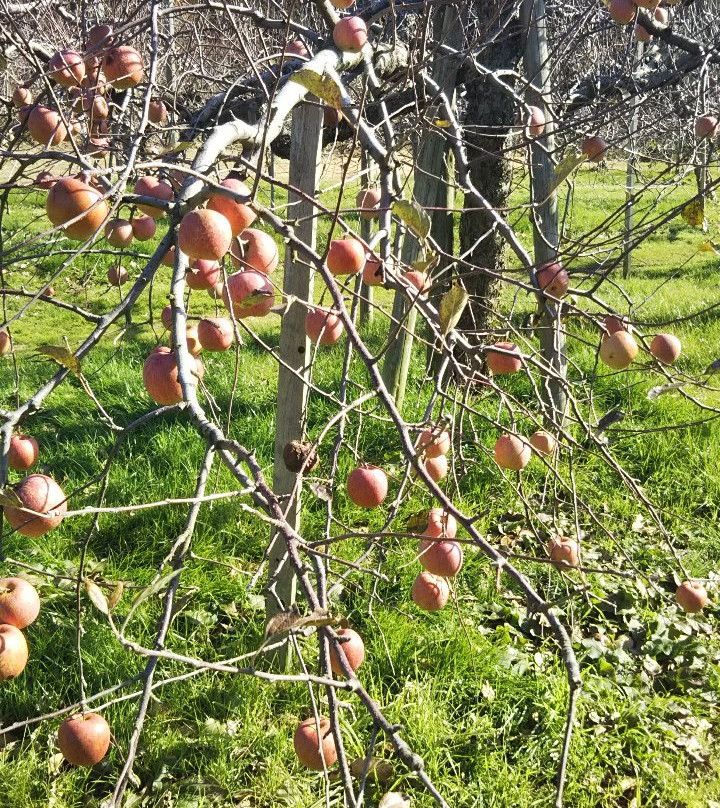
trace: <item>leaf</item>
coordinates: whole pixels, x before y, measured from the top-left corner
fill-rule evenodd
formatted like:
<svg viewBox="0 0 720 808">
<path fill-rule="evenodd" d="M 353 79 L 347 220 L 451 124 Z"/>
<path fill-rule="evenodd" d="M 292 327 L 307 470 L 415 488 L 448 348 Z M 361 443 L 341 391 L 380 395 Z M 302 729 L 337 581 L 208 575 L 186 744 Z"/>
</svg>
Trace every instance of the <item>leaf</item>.
<svg viewBox="0 0 720 808">
<path fill-rule="evenodd" d="M 342 97 L 339 85 L 333 78 L 325 73 L 321 74 L 307 67 L 303 67 L 292 74 L 289 80 L 299 84 L 337 110 L 342 108 Z"/>
<path fill-rule="evenodd" d="M 288 610 L 280 612 L 272 617 L 266 624 L 265 635 L 267 637 L 292 630 L 298 623 L 300 619 L 300 615 L 296 605 L 293 604 L 292 608 Z"/>
<path fill-rule="evenodd" d="M 4 488 L 0 488 L 0 507 L 23 507 L 23 503 L 11 487 Z"/>
<path fill-rule="evenodd" d="M 456 326 L 469 300 L 469 296 L 465 290 L 457 284 L 453 284 L 450 290 L 444 294 L 439 304 L 438 309 L 440 323 L 443 335 L 446 335 Z"/>
<path fill-rule="evenodd" d="M 431 224 L 431 219 L 425 210 L 415 200 L 409 201 L 400 199 L 393 202 L 391 207 L 392 213 L 400 219 L 420 240 L 424 240 L 430 232 Z"/>
<path fill-rule="evenodd" d="M 666 393 L 683 387 L 685 383 L 681 382 L 679 383 L 673 383 L 665 385 L 656 386 L 650 389 L 647 394 L 647 398 L 650 400 L 654 400 Z"/>
<path fill-rule="evenodd" d="M 200 144 L 201 138 L 197 138 L 193 140 L 181 141 L 160 151 L 160 155 L 164 155 L 182 152 Z"/>
<path fill-rule="evenodd" d="M 156 594 L 169 585 L 173 579 L 180 575 L 180 570 L 176 570 L 161 577 L 140 592 L 136 597 L 131 606 L 131 611 L 133 611 L 143 602 Z"/>
<path fill-rule="evenodd" d="M 398 792 L 387 792 L 381 799 L 378 805 L 378 808 L 410 808 L 410 801 L 405 794 Z"/>
<path fill-rule="evenodd" d="M 575 169 L 585 161 L 586 156 L 579 152 L 568 152 L 554 169 L 553 176 L 548 193 L 548 197 L 570 176 Z"/>
<path fill-rule="evenodd" d="M 108 604 L 110 611 L 114 610 L 118 604 L 122 597 L 124 590 L 124 583 L 121 581 L 117 581 L 108 599 Z"/>
<path fill-rule="evenodd" d="M 432 252 L 429 258 L 426 252 L 423 257 L 411 263 L 412 269 L 422 272 L 429 273 L 433 268 L 439 264 L 440 256 Z"/>
<path fill-rule="evenodd" d="M 259 290 L 255 290 L 241 301 L 236 301 L 234 304 L 235 308 L 248 308 L 256 305 L 261 302 L 261 301 L 270 297 L 274 297 L 274 292 Z"/>
<path fill-rule="evenodd" d="M 436 127 L 443 128 L 447 128 L 452 125 L 451 121 L 446 119 L 437 119 L 432 122 Z"/>
<path fill-rule="evenodd" d="M 368 761 L 363 757 L 357 758 L 350 763 L 350 772 L 355 777 L 361 777 L 366 770 L 368 777 L 374 778 L 379 784 L 385 784 L 392 780 L 394 773 L 394 768 L 390 762 L 378 757 L 374 756 Z"/>
<path fill-rule="evenodd" d="M 329 486 L 316 482 L 310 482 L 309 487 L 312 493 L 319 499 L 326 502 L 332 501 L 332 492 Z"/>
<path fill-rule="evenodd" d="M 81 376 L 81 364 L 79 359 L 69 350 L 64 346 L 55 346 L 47 344 L 41 344 L 37 349 L 37 353 L 48 356 L 64 367 L 69 370 L 77 376 Z"/>
<path fill-rule="evenodd" d="M 86 578 L 85 583 L 86 590 L 90 599 L 95 607 L 106 616 L 109 615 L 109 606 L 106 598 L 99 586 L 90 579 Z"/>
<path fill-rule="evenodd" d="M 704 208 L 704 199 L 700 198 L 693 201 L 684 207 L 681 213 L 681 218 L 693 227 L 701 227 L 704 223 L 705 219 Z"/>
<path fill-rule="evenodd" d="M 710 241 L 706 241 L 699 246 L 698 249 L 699 252 L 707 252 L 715 254 L 720 256 L 720 249 Z"/>
<path fill-rule="evenodd" d="M 704 372 L 706 374 L 713 374 L 719 370 L 720 370 L 720 359 L 717 359 L 708 366 Z"/>
</svg>

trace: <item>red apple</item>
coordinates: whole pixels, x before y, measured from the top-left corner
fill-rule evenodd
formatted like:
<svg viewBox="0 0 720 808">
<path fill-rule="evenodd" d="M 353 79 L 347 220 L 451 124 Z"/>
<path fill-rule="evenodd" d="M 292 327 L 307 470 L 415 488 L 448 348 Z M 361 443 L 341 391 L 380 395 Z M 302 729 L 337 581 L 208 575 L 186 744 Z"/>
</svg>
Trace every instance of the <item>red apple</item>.
<svg viewBox="0 0 720 808">
<path fill-rule="evenodd" d="M 373 508 L 379 506 L 387 496 L 389 485 L 387 475 L 381 468 L 371 465 L 363 465 L 354 469 L 348 476 L 346 485 L 349 498 L 356 505 L 366 508 Z"/>
<path fill-rule="evenodd" d="M 364 219 L 371 220 L 378 217 L 379 213 L 378 209 L 381 201 L 381 192 L 377 189 L 364 189 L 357 194 L 356 201 L 356 206 L 360 211 L 360 217 Z"/>
<path fill-rule="evenodd" d="M 331 345 L 336 343 L 342 336 L 344 332 L 344 326 L 342 320 L 335 314 L 325 309 L 319 308 L 309 309 L 306 315 L 305 324 L 305 331 L 310 340 L 325 345 Z"/>
<path fill-rule="evenodd" d="M 596 135 L 587 137 L 583 141 L 581 147 L 581 151 L 588 161 L 598 163 L 603 160 L 609 147 L 607 143 L 602 137 Z"/>
<path fill-rule="evenodd" d="M 301 763 L 312 770 L 321 771 L 327 767 L 331 767 L 337 760 L 337 752 L 334 739 L 331 730 L 331 724 L 329 719 L 320 716 L 317 722 L 314 716 L 301 722 L 295 732 L 293 741 L 296 754 Z"/>
<path fill-rule="evenodd" d="M 34 586 L 24 579 L 17 577 L 0 578 L 0 624 L 8 624 L 20 629 L 24 628 L 32 624 L 38 616 L 40 609 L 40 599 Z"/>
<path fill-rule="evenodd" d="M 447 455 L 441 455 L 437 457 L 425 459 L 423 463 L 425 469 L 427 473 L 434 482 L 439 482 L 447 476 L 449 465 Z"/>
<path fill-rule="evenodd" d="M 718 118 L 710 115 L 703 115 L 695 119 L 694 129 L 696 137 L 700 139 L 713 139 L 716 137 L 718 130 Z"/>
<path fill-rule="evenodd" d="M 256 220 L 255 211 L 247 205 L 230 198 L 211 191 L 207 207 L 225 216 L 230 224 L 233 237 L 237 237 Z M 250 190 L 247 185 L 238 179 L 232 178 L 227 178 L 221 182 L 220 186 L 241 195 L 250 196 Z M 262 271 L 261 267 L 257 266 L 251 267 Z M 275 246 L 275 254 L 278 248 Z"/>
<path fill-rule="evenodd" d="M 158 405 L 172 405 L 180 402 L 183 398 L 182 390 L 178 377 L 178 368 L 175 354 L 169 347 L 159 346 L 147 357 L 143 366 L 143 383 L 148 394 Z M 191 356 L 190 361 L 191 381 L 196 384 L 202 373 L 199 366 L 199 361 Z"/>
<path fill-rule="evenodd" d="M 412 585 L 411 596 L 412 600 L 421 609 L 432 612 L 442 609 L 446 604 L 449 598 L 450 593 L 450 589 L 446 579 L 442 577 L 434 575 L 426 571 L 419 574 Z"/>
<path fill-rule="evenodd" d="M 684 611 L 691 613 L 698 613 L 707 605 L 708 601 L 707 593 L 704 587 L 701 583 L 694 581 L 685 581 L 679 585 L 676 591 L 675 596 L 677 602 Z"/>
<path fill-rule="evenodd" d="M 365 657 L 365 648 L 364 643 L 361 637 L 357 632 L 350 628 L 342 628 L 336 631 L 338 638 L 347 640 L 341 643 L 341 647 L 352 670 L 355 671 L 362 665 Z M 337 676 L 345 676 L 340 663 L 339 656 L 331 645 L 330 654 L 331 669 Z"/>
<path fill-rule="evenodd" d="M 420 541 L 418 551 L 420 563 L 427 572 L 443 577 L 454 577 L 461 569 L 463 562 L 463 551 L 460 544 L 451 540 L 440 540 L 427 538 Z"/>
<path fill-rule="evenodd" d="M 549 543 L 547 549 L 549 555 L 552 560 L 559 569 L 566 564 L 573 566 L 577 566 L 579 562 L 579 547 L 578 542 L 571 538 L 563 536 L 555 536 Z"/>
<path fill-rule="evenodd" d="M 420 433 L 418 444 L 427 458 L 434 458 L 448 453 L 451 447 L 451 439 L 449 433 L 445 430 L 439 430 L 435 428 L 425 429 Z"/>
<path fill-rule="evenodd" d="M 422 536 L 432 538 L 455 538 L 457 531 L 457 522 L 454 516 L 441 508 L 436 507 L 429 510 L 427 520 L 427 526 Z"/>
<path fill-rule="evenodd" d="M 516 345 L 510 342 L 499 342 L 487 349 L 486 358 L 487 366 L 495 375 L 504 374 L 509 374 L 517 372 L 522 368 L 522 361 L 519 350 Z"/>
<path fill-rule="evenodd" d="M 22 471 L 26 471 L 36 463 L 39 456 L 39 447 L 35 438 L 29 435 L 17 434 L 13 434 L 11 438 L 8 457 L 8 463 L 11 469 Z"/>
<path fill-rule="evenodd" d="M 71 764 L 77 766 L 90 767 L 100 762 L 105 756 L 109 748 L 111 740 L 111 732 L 107 721 L 100 715 L 93 713 L 85 713 L 72 716 L 62 722 L 58 732 L 58 745 L 65 759 Z"/>
<path fill-rule="evenodd" d="M 36 516 L 14 507 L 6 507 L 4 512 L 8 523 L 21 534 L 33 538 L 38 538 L 60 524 L 67 510 L 67 503 L 65 494 L 55 480 L 48 476 L 40 474 L 33 474 L 26 477 L 12 488 L 25 508 L 44 515 Z"/>
<path fill-rule="evenodd" d="M 129 277 L 127 270 L 120 265 L 116 265 L 109 268 L 107 272 L 107 279 L 109 284 L 113 286 L 120 286 L 124 284 L 128 281 Z"/>
<path fill-rule="evenodd" d="M 232 345 L 234 337 L 233 324 L 228 318 L 215 317 L 213 318 L 204 318 L 199 321 L 197 328 L 197 332 L 200 343 L 205 350 L 218 352 L 227 350 Z"/>
<path fill-rule="evenodd" d="M 233 241 L 231 252 L 231 258 L 235 266 L 239 269 L 252 269 L 267 275 L 274 271 L 279 262 L 279 253 L 277 245 L 273 238 L 267 233 L 255 228 L 246 228 L 240 234 L 237 240 Z"/>
<path fill-rule="evenodd" d="M 653 338 L 650 347 L 650 352 L 657 360 L 663 364 L 672 364 L 678 359 L 681 353 L 681 342 L 677 337 L 671 334 L 656 334 Z"/>
<path fill-rule="evenodd" d="M 250 317 L 267 315 L 275 302 L 275 288 L 264 273 L 253 270 L 245 270 L 230 275 L 227 279 L 227 285 L 222 291 L 222 298 L 225 305 L 229 309 L 232 301 L 234 315 L 240 319 Z"/>
<path fill-rule="evenodd" d="M 27 643 L 23 634 L 19 629 L 10 624 L 0 624 L 0 681 L 6 681 L 19 675 L 24 669 L 27 663 L 29 653 Z"/>
<path fill-rule="evenodd" d="M 368 33 L 366 24 L 362 18 L 355 16 L 341 18 L 335 25 L 333 31 L 333 42 L 340 51 L 359 52 L 363 47 L 367 41 Z"/>
<path fill-rule="evenodd" d="M 201 259 L 195 259 L 190 265 L 185 277 L 188 287 L 194 290 L 207 290 L 213 288 L 220 279 L 222 275 L 222 270 L 220 264 L 216 261 Z"/>
<path fill-rule="evenodd" d="M 568 275 L 559 262 L 549 262 L 542 265 L 536 272 L 536 276 L 539 287 L 547 294 L 559 299 L 563 298 L 567 294 L 569 286 L 569 280 Z"/>
<path fill-rule="evenodd" d="M 376 256 L 371 254 L 364 263 L 362 274 L 363 282 L 368 286 L 379 286 L 383 284 L 383 280 L 382 261 Z"/>
<path fill-rule="evenodd" d="M 365 264 L 365 249 L 361 243 L 356 239 L 352 238 L 346 238 L 342 239 L 336 239 L 331 242 L 327 257 L 327 266 L 330 272 L 336 276 L 354 274 L 361 271 Z"/>
<path fill-rule="evenodd" d="M 516 435 L 504 434 L 497 439 L 494 448 L 494 456 L 497 463 L 500 467 L 511 470 L 519 471 L 525 468 L 531 459 L 531 447 L 525 440 Z"/>
</svg>

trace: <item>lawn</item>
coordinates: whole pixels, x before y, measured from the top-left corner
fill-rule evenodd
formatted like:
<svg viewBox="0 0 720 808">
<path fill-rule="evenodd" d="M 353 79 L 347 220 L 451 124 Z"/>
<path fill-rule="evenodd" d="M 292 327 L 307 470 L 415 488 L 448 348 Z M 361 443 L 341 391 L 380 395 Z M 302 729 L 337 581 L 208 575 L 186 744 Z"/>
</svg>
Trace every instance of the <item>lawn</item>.
<svg viewBox="0 0 720 808">
<path fill-rule="evenodd" d="M 710 202 L 707 235 L 678 218 L 662 224 L 633 251 L 631 275 L 624 281 L 617 267 L 599 295 L 651 335 L 666 321 L 684 344 L 678 369 L 699 406 L 677 390 L 649 399 L 647 391 L 667 381 L 644 353 L 627 373 L 613 374 L 596 361 L 599 331 L 586 317 L 566 320 L 578 408 L 591 424 L 616 407 L 626 418 L 609 431 L 608 450 L 654 507 L 662 528 L 576 424 L 553 466 L 533 460 L 519 486 L 491 462 L 497 422 L 510 424 L 496 398 L 472 389 L 463 412 L 460 394 L 434 411 L 455 420 L 454 471 L 443 484 L 456 505 L 477 517 L 476 527 L 495 546 L 530 558 L 541 556 L 550 531 L 582 537 L 584 564 L 604 572 L 562 574 L 535 560 L 516 562 L 568 624 L 584 676 L 570 761 L 565 803 L 579 808 L 629 806 L 711 808 L 720 804 L 718 586 L 720 483 L 720 430 L 717 391 L 694 384 L 720 353 L 718 309 L 690 316 L 720 302 L 717 255 L 702 245 L 718 240 L 718 205 Z M 353 534 L 333 551 L 348 560 L 369 550 L 365 565 L 384 573 L 376 578 L 329 564 L 336 597 L 333 606 L 366 640 L 362 682 L 415 751 L 448 803 L 459 808 L 552 806 L 567 705 L 567 680 L 547 623 L 472 544 L 465 544 L 465 563 L 447 608 L 431 615 L 417 610 L 408 596 L 418 568 L 414 541 L 401 537 L 432 501 L 414 484 L 396 499 L 405 470 L 397 434 L 378 403 L 372 402 L 348 417 L 333 487 L 331 535 Z M 117 581 L 125 585 L 113 619 L 121 623 L 137 594 L 154 579 L 185 523 L 187 504 L 103 513 L 94 531 L 90 514 L 73 517 L 39 540 L 4 533 L 0 574 L 26 574 L 42 595 L 39 621 L 25 631 L 32 651 L 26 672 L 0 689 L 0 766 L 0 798 L 5 806 L 100 807 L 112 791 L 130 742 L 145 661 L 121 646 L 82 588 L 79 641 L 76 586 L 83 547 L 87 549 L 84 574 L 112 593 Z M 293 754 L 292 732 L 311 707 L 307 685 L 192 669 L 177 661 L 161 660 L 125 806 L 301 808 L 342 803 L 341 782 L 302 769 Z M 201 507 L 166 646 L 178 654 L 215 661 L 254 653 L 264 639 L 263 576 L 254 582 L 270 534 L 267 523 L 241 507 L 248 497 L 215 499 Z M 72 375 L 23 426 L 41 444 L 40 470 L 60 481 L 74 510 L 97 504 L 105 463 L 117 437 Z M 146 421 L 124 438 L 108 474 L 105 504 L 115 508 L 192 496 L 205 447 L 186 415 L 176 412 Z M 272 475 L 277 364 L 248 334 L 237 352 L 207 356 L 203 403 L 232 438 L 253 449 L 268 478 Z M 117 323 L 82 365 L 93 395 L 122 428 L 153 407 L 142 386 L 141 365 L 154 344 L 167 339 L 160 321 L 172 270 L 161 267 L 150 293 L 142 295 L 129 322 Z M 580 169 L 566 208 L 565 237 L 584 253 L 570 266 L 578 304 L 592 313 L 598 306 L 582 297 L 596 272 L 618 259 L 624 192 L 622 168 Z M 116 303 L 121 293 L 105 284 L 105 271 L 113 260 L 101 242 L 54 278 L 70 244 L 60 238 L 50 249 L 39 240 L 5 258 L 5 287 L 37 291 L 51 280 L 59 298 L 100 314 Z M 40 302 L 13 325 L 17 361 L 0 359 L 0 409 L 13 410 L 57 370 L 52 360 L 36 351 L 43 344 L 78 346 L 93 327 L 71 311 Z M 78 702 L 83 678 L 88 696 L 124 685 L 94 701 L 113 728 L 114 742 L 108 757 L 92 770 L 72 769 L 57 758 L 57 718 L 12 729 L 13 725 Z M 314 439 L 337 409 L 345 340 L 318 352 L 306 432 Z M 343 486 L 356 454 L 387 469 L 392 481 L 387 506 L 367 513 L 350 504 Z M 367 804 L 376 805 L 385 791 L 405 791 L 415 807 L 434 804 L 381 738 L 372 754 L 390 763 L 367 781 Z M 40 192 L 13 191 L 1 233 L 6 250 L 46 229 Z M 355 697 L 341 692 L 340 720 L 350 760 L 362 759 L 373 736 L 372 721 Z M 652 181 L 637 205 L 637 221 L 652 223 L 694 192 L 690 177 L 675 187 Z M 671 546 L 690 573 L 707 581 L 713 603 L 699 617 L 681 613 L 672 599 L 679 571 Z M 417 346 L 403 413 L 408 422 L 420 420 L 433 389 L 425 374 L 425 348 Z M 136 643 L 152 646 L 163 599 L 154 595 L 138 605 L 125 632 Z M 302 534 L 318 539 L 326 529 L 327 503 L 305 488 Z M 498 380 L 498 385 L 531 410 L 533 390 L 526 376 Z M 249 325 L 265 346 L 278 347 L 280 319 L 273 315 Z M 528 347 L 537 337 L 522 325 L 533 301 L 523 294 L 512 310 L 512 325 Z M 206 493 L 236 491 L 237 482 L 216 461 Z M 362 332 L 373 351 L 382 348 L 388 324 L 380 314 Z M 192 317 L 222 310 L 205 292 L 192 292 L 188 305 Z M 317 481 L 327 484 L 335 428 L 321 444 Z M 316 634 L 296 638 L 306 666 L 317 665 Z M 349 396 L 368 385 L 366 368 L 352 356 Z M 512 216 L 525 243 L 531 242 L 529 218 L 519 209 Z M 124 257 L 131 277 L 140 271 L 145 253 Z M 392 507 L 391 534 L 373 543 L 367 535 L 382 530 Z M 602 247 L 583 251 L 583 234 L 593 231 Z M 7 317 L 28 299 L 4 296 Z M 375 302 L 388 311 L 392 298 L 382 290 Z M 521 415 L 520 430 L 531 431 L 531 418 Z M 514 301 L 509 291 L 501 303 L 507 312 Z M 278 671 L 261 656 L 258 668 Z"/>
</svg>

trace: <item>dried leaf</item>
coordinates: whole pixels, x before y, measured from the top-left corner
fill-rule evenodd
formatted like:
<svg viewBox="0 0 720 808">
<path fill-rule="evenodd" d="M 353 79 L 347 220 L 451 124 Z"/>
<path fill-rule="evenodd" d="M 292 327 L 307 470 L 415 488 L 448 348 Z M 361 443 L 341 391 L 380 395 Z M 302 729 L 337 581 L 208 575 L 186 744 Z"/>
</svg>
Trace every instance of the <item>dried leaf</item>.
<svg viewBox="0 0 720 808">
<path fill-rule="evenodd" d="M 439 304 L 438 310 L 440 323 L 443 335 L 446 335 L 456 326 L 469 300 L 469 296 L 465 290 L 457 284 L 453 284 L 450 290 L 444 294 Z"/>
<path fill-rule="evenodd" d="M 694 227 L 702 227 L 705 221 L 704 206 L 704 199 L 700 198 L 695 200 L 684 207 L 681 214 L 684 221 Z"/>
<path fill-rule="evenodd" d="M 381 758 L 373 756 L 368 762 L 364 757 L 357 758 L 350 763 L 350 772 L 355 777 L 362 777 L 363 773 L 367 770 L 368 777 L 373 778 L 380 784 L 385 784 L 392 780 L 394 773 L 394 768 L 390 762 Z"/>
<path fill-rule="evenodd" d="M 59 774 L 60 770 L 63 765 L 65 760 L 64 755 L 60 752 L 51 755 L 48 759 L 48 773 L 53 776 Z"/>
<path fill-rule="evenodd" d="M 11 487 L 4 488 L 0 488 L 0 507 L 22 507 L 23 503 Z"/>
<path fill-rule="evenodd" d="M 410 800 L 405 794 L 398 792 L 387 792 L 381 799 L 378 805 L 378 808 L 410 808 Z"/>
<path fill-rule="evenodd" d="M 86 590 L 90 599 L 95 607 L 101 612 L 106 615 L 109 615 L 109 606 L 106 598 L 99 586 L 90 579 L 86 578 L 85 583 Z"/>
<path fill-rule="evenodd" d="M 66 368 L 76 375 L 81 375 L 81 364 L 79 359 L 69 350 L 64 346 L 55 346 L 47 344 L 41 344 L 37 349 L 37 353 L 49 356 L 59 364 Z"/>
<path fill-rule="evenodd" d="M 717 359 L 708 366 L 704 372 L 706 374 L 713 374 L 720 370 L 720 359 Z"/>
<path fill-rule="evenodd" d="M 342 97 L 339 85 L 335 79 L 325 73 L 321 74 L 307 67 L 303 67 L 292 74 L 289 80 L 300 84 L 329 105 L 337 109 L 342 109 Z"/>
<path fill-rule="evenodd" d="M 165 155 L 173 153 L 179 153 L 198 145 L 200 142 L 200 138 L 192 140 L 181 141 L 164 149 L 160 153 L 161 155 Z"/>
<path fill-rule="evenodd" d="M 707 252 L 715 254 L 720 256 L 720 249 L 710 241 L 706 241 L 698 247 L 698 251 L 703 252 Z"/>
<path fill-rule="evenodd" d="M 665 385 L 656 386 L 650 389 L 647 394 L 647 398 L 650 400 L 654 400 L 666 393 L 684 387 L 684 382 L 679 383 L 673 383 Z"/>
<path fill-rule="evenodd" d="M 402 200 L 395 200 L 392 204 L 392 213 L 396 216 L 416 235 L 419 240 L 424 240 L 430 232 L 431 224 L 431 219 L 425 210 L 414 200 L 410 201 Z"/>
<path fill-rule="evenodd" d="M 443 128 L 447 128 L 452 125 L 451 121 L 446 119 L 437 119 L 432 122 L 436 127 Z"/>
<path fill-rule="evenodd" d="M 121 581 L 117 581 L 113 589 L 108 598 L 108 606 L 111 611 L 115 609 L 122 597 L 124 590 L 124 583 Z"/>
<path fill-rule="evenodd" d="M 319 499 L 326 502 L 332 501 L 332 492 L 329 486 L 316 482 L 310 482 L 309 487 L 312 493 Z"/>
<path fill-rule="evenodd" d="M 554 192 L 572 173 L 575 169 L 585 161 L 586 157 L 584 154 L 577 152 L 568 152 L 555 168 L 548 193 L 548 196 Z"/>
<path fill-rule="evenodd" d="M 292 630 L 298 623 L 301 617 L 296 605 L 293 604 L 292 608 L 288 610 L 280 612 L 272 617 L 266 624 L 265 633 L 266 637 Z"/>
</svg>

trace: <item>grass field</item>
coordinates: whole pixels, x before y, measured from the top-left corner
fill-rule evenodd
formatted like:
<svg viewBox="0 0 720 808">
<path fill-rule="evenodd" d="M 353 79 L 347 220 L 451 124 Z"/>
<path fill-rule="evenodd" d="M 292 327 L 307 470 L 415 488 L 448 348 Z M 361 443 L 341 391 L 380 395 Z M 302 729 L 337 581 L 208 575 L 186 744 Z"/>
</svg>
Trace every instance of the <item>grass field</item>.
<svg viewBox="0 0 720 808">
<path fill-rule="evenodd" d="M 720 427 L 713 413 L 672 392 L 651 401 L 646 393 L 664 380 L 645 358 L 619 376 L 595 364 L 598 331 L 579 317 L 567 322 L 579 403 L 590 422 L 616 407 L 627 416 L 610 434 L 610 451 L 656 507 L 689 572 L 709 581 L 712 605 L 698 618 L 680 613 L 672 601 L 676 566 L 660 530 L 596 450 L 562 452 L 557 466 L 564 481 L 571 473 L 580 507 L 540 462 L 523 473 L 524 508 L 514 485 L 493 464 L 488 453 L 496 436 L 497 399 L 472 394 L 476 415 L 455 425 L 463 437 L 446 490 L 494 544 L 527 555 L 543 555 L 527 518 L 582 535 L 586 565 L 641 574 L 636 578 L 599 574 L 563 576 L 544 563 L 518 562 L 544 597 L 557 604 L 571 630 L 585 680 L 569 767 L 566 804 L 575 808 L 610 807 L 715 808 L 720 805 L 718 588 L 715 570 L 720 553 Z M 413 542 L 390 536 L 374 547 L 369 563 L 385 572 L 386 581 L 353 574 L 339 591 L 335 607 L 364 637 L 368 651 L 361 679 L 415 750 L 450 805 L 464 808 L 552 806 L 567 700 L 566 679 L 546 623 L 528 610 L 521 596 L 471 545 L 465 545 L 466 561 L 446 610 L 430 615 L 415 609 L 408 592 L 418 569 Z M 292 735 L 299 719 L 309 713 L 308 687 L 209 672 L 161 685 L 189 669 L 163 659 L 124 806 L 303 808 L 342 803 L 340 783 L 302 769 L 293 755 Z M 214 661 L 254 651 L 264 640 L 262 582 L 247 590 L 267 543 L 268 525 L 229 499 L 203 505 L 178 593 L 182 604 L 172 623 L 166 646 L 178 653 Z M 12 534 L 3 536 L 1 574 L 16 574 L 22 561 L 44 600 L 41 617 L 26 631 L 32 655 L 24 675 L 0 688 L 1 727 L 76 703 L 81 688 L 76 648 L 76 575 L 92 517 L 79 515 L 37 541 Z M 137 681 L 96 702 L 113 728 L 115 742 L 106 760 L 89 772 L 58 764 L 55 719 L 4 734 L 0 747 L 0 803 L 9 806 L 100 807 L 115 783 L 128 745 L 137 706 Z M 662 226 L 633 252 L 633 269 L 626 282 L 612 275 L 635 305 L 632 319 L 649 325 L 688 316 L 720 302 L 718 257 L 701 246 L 718 239 L 718 206 L 710 203 L 708 235 L 678 219 Z M 70 377 L 22 427 L 41 443 L 41 470 L 60 480 L 74 510 L 96 502 L 102 469 L 115 438 L 76 379 Z M 175 414 L 148 421 L 127 437 L 110 472 L 106 503 L 115 507 L 191 496 L 205 447 L 185 415 Z M 186 505 L 105 514 L 88 543 L 87 574 L 100 582 L 126 582 L 117 618 L 126 614 L 135 589 L 150 582 L 183 527 Z M 115 327 L 84 363 L 84 373 L 95 395 L 119 426 L 127 425 L 152 407 L 142 387 L 141 363 L 163 334 L 158 315 L 165 304 L 171 271 L 165 268 L 133 313 L 133 324 Z M 254 449 L 263 468 L 271 476 L 277 367 L 271 355 L 248 339 L 236 354 L 206 356 L 206 404 L 224 427 L 237 367 L 229 436 Z M 41 343 L 79 345 L 92 327 L 70 312 L 41 302 L 14 326 L 18 379 L 10 356 L 0 360 L 0 407 L 11 410 L 50 377 L 56 366 L 33 352 Z M 383 527 L 384 512 L 361 513 L 350 504 L 341 484 L 353 464 L 352 450 L 392 472 L 395 494 L 404 469 L 394 428 L 372 406 L 362 420 L 351 417 L 333 495 L 334 534 L 350 528 L 357 534 L 338 549 L 346 559 L 360 554 L 368 533 Z M 138 675 L 145 662 L 117 644 L 103 615 L 83 596 L 81 647 L 87 691 L 91 695 Z M 565 223 L 570 241 L 598 227 L 624 200 L 622 172 L 581 169 Z M 91 252 L 68 267 L 54 284 L 58 297 L 102 313 L 119 298 L 103 281 L 111 256 Z M 695 380 L 720 354 L 720 322 L 716 308 L 668 327 L 684 342 L 679 369 Z M 317 388 L 308 409 L 308 434 L 313 438 L 334 411 L 344 354 L 342 345 L 321 351 L 312 374 Z M 65 257 L 61 240 L 49 256 L 40 243 L 4 265 L 6 286 L 36 291 L 48 282 Z M 5 248 L 45 228 L 40 193 L 13 193 L 2 231 Z M 381 739 L 374 753 L 393 765 L 382 781 L 368 783 L 367 804 L 375 806 L 385 790 L 407 791 L 415 807 L 433 804 Z M 364 756 L 373 728 L 361 705 L 350 696 L 339 712 L 350 759 Z M 658 216 L 694 192 L 690 179 L 673 190 L 653 184 L 638 206 L 638 218 Z M 424 348 L 417 348 L 404 413 L 408 422 L 420 418 L 432 388 L 424 379 Z M 152 644 L 162 601 L 156 597 L 140 605 L 126 632 L 138 643 Z M 432 503 L 415 487 L 398 504 L 393 529 L 403 533 L 411 517 Z M 307 493 L 303 518 L 305 536 L 319 536 L 325 528 L 326 504 Z M 250 325 L 272 348 L 278 345 L 279 321 L 273 316 Z M 531 402 L 532 390 L 527 378 L 510 378 L 501 384 L 520 401 Z M 380 316 L 363 332 L 373 350 L 382 347 L 386 326 Z M 226 470 L 215 467 L 207 493 L 237 488 Z M 190 314 L 209 314 L 216 306 L 204 292 L 191 295 Z M 688 384 L 686 390 L 709 408 L 720 406 L 718 393 Z M 298 639 L 309 667 L 318 659 L 315 635 Z M 622 219 L 607 223 L 596 243 L 614 243 Z M 619 289 L 605 285 L 602 297 L 628 314 Z M 532 301 L 521 296 L 511 315 L 518 328 Z M 321 447 L 320 477 L 326 474 L 333 431 Z M 353 359 L 352 385 L 365 386 L 366 370 Z M 600 250 L 575 265 L 584 270 L 608 257 Z M 529 244 L 530 224 L 518 214 L 517 229 Z M 143 264 L 139 256 L 125 260 L 132 277 Z M 6 297 L 10 315 L 26 301 Z M 378 305 L 391 306 L 389 294 L 379 294 Z"/>
</svg>

